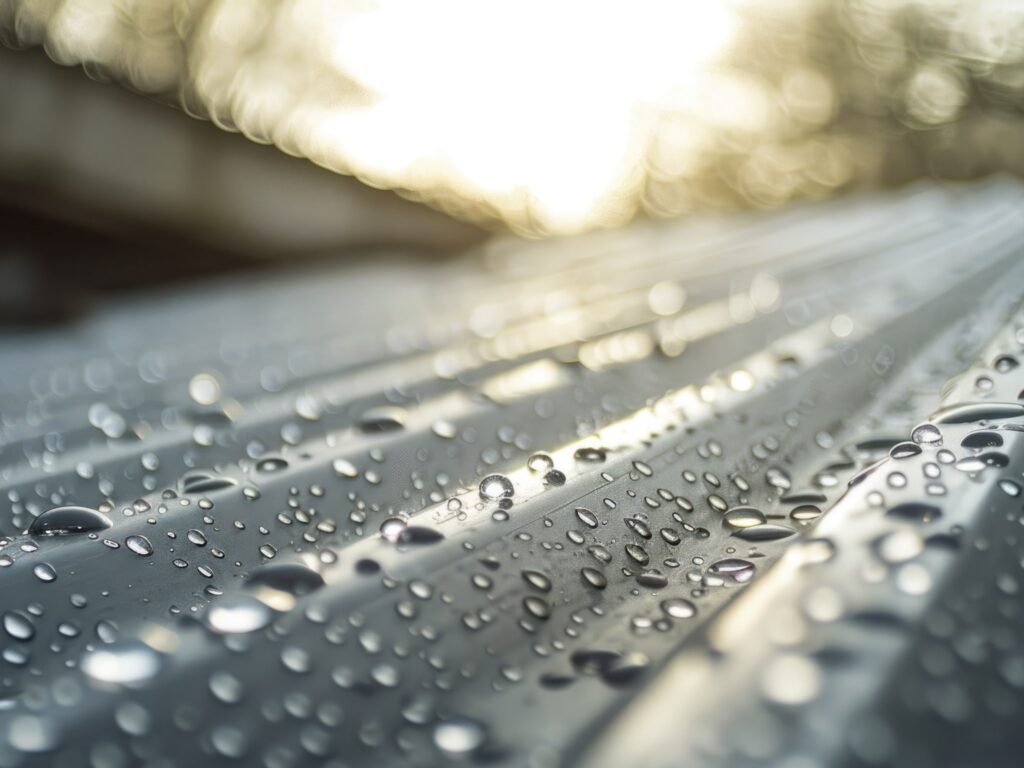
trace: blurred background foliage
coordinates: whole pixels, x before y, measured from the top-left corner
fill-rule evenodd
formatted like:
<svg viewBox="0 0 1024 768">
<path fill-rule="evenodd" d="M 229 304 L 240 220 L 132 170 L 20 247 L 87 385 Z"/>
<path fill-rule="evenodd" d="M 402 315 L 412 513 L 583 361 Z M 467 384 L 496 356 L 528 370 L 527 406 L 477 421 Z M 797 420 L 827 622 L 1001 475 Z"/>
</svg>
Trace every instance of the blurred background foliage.
<svg viewBox="0 0 1024 768">
<path fill-rule="evenodd" d="M 696 211 L 772 207 L 793 199 L 820 198 L 847 189 L 901 184 L 916 178 L 969 179 L 997 171 L 1024 172 L 1020 117 L 1024 101 L 1024 4 L 1010 0 L 744 0 L 582 2 L 337 0 L 0 0 L 2 40 L 14 49 L 41 46 L 59 64 L 80 65 L 94 79 L 116 81 L 250 139 L 428 204 L 465 221 L 539 237 L 623 224 L 637 216 L 672 217 Z"/>
</svg>

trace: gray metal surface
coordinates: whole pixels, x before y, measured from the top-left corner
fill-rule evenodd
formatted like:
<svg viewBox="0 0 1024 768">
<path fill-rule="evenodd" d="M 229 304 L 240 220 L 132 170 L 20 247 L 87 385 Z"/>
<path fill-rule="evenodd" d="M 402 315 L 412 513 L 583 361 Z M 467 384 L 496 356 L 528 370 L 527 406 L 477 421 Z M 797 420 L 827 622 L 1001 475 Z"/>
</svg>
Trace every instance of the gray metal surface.
<svg viewBox="0 0 1024 768">
<path fill-rule="evenodd" d="M 1022 372 L 1023 189 L 998 181 L 957 189 L 928 187 L 759 215 L 639 225 L 618 232 L 533 244 L 505 240 L 436 269 L 390 261 L 271 281 L 226 283 L 115 305 L 71 328 L 1 341 L 3 531 L 0 765 L 292 766 L 569 765 L 972 765 L 983 748 L 991 765 L 1014 765 L 1022 684 L 1019 604 Z M 913 428 L 939 407 L 969 402 L 1011 404 L 933 419 L 944 449 Z"/>
</svg>

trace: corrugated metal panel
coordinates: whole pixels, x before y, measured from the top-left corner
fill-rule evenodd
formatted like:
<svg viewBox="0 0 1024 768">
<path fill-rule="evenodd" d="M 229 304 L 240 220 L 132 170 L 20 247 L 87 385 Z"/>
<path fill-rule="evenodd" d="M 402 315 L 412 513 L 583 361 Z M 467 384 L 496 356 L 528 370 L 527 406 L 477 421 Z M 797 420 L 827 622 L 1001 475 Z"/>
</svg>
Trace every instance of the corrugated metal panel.
<svg viewBox="0 0 1024 768">
<path fill-rule="evenodd" d="M 945 403 L 1005 400 L 1014 406 L 988 419 L 1015 424 L 1021 380 L 1016 362 L 1022 339 L 1006 326 L 1024 294 L 1022 188 L 999 181 L 956 191 L 921 186 L 904 194 L 796 208 L 774 214 L 640 225 L 615 233 L 534 244 L 506 241 L 437 268 L 387 262 L 272 281 L 239 281 L 112 306 L 74 329 L 3 339 L 3 580 L 4 622 L 0 765 L 409 765 L 476 763 L 519 765 L 737 765 L 805 758 L 813 764 L 927 754 L 936 716 L 969 728 L 961 713 L 981 717 L 988 691 L 930 696 L 935 664 L 953 676 L 974 658 L 1009 677 L 996 698 L 1006 712 L 1020 706 L 1018 652 L 1013 543 L 1006 530 L 1020 458 L 1011 429 L 998 430 L 1001 448 L 961 446 L 972 424 L 940 425 L 952 466 L 921 435 L 844 494 L 849 480 L 881 459 L 939 404 L 942 384 L 981 356 L 984 365 L 950 387 Z M 866 711 L 908 724 L 908 733 L 851 740 Z M 993 739 L 1003 747 L 1018 741 L 1005 716 Z M 974 601 L 990 622 L 966 631 Z M 976 567 L 985 575 L 964 588 L 957 572 Z M 928 655 L 934 637 L 952 659 Z M 980 453 L 983 469 L 957 465 Z M 949 599 L 968 612 L 934 608 Z"/>
</svg>

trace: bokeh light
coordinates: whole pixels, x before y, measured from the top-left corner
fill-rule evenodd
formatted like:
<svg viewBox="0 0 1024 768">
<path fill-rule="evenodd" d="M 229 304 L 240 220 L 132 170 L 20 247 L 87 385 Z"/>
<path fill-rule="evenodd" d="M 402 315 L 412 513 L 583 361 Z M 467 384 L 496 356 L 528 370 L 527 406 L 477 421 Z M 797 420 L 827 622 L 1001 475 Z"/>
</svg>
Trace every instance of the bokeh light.
<svg viewBox="0 0 1024 768">
<path fill-rule="evenodd" d="M 792 198 L 823 196 L 859 183 L 898 183 L 919 175 L 966 178 L 999 169 L 1022 170 L 1016 138 L 1024 88 L 1024 5 L 1006 0 L 763 0 L 498 2 L 382 0 L 289 0 L 272 4 L 234 0 L 2 0 L 0 14 L 4 42 L 17 46 L 42 45 L 60 64 L 81 64 L 95 78 L 116 80 L 256 140 L 474 221 L 501 221 L 523 234 L 548 235 L 622 224 L 637 215 L 672 216 L 700 209 L 773 206 Z"/>
</svg>

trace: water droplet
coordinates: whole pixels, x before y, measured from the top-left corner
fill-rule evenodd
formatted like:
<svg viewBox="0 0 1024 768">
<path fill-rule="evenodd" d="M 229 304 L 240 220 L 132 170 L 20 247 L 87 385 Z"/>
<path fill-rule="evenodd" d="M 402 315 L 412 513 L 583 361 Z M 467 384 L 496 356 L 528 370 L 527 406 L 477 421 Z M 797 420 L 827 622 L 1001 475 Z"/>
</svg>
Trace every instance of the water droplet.
<svg viewBox="0 0 1024 768">
<path fill-rule="evenodd" d="M 523 606 L 527 613 L 540 620 L 546 620 L 550 617 L 551 609 L 547 602 L 543 599 L 535 595 L 529 595 L 523 599 Z"/>
<path fill-rule="evenodd" d="M 446 439 L 454 439 L 457 435 L 457 428 L 455 424 L 446 420 L 437 420 L 431 427 L 433 433 L 439 437 Z"/>
<path fill-rule="evenodd" d="M 285 668 L 297 674 L 307 674 L 312 668 L 313 661 L 309 652 L 302 648 L 295 646 L 287 646 L 281 650 L 281 662 Z"/>
<path fill-rule="evenodd" d="M 790 517 L 795 520 L 802 521 L 806 521 L 815 519 L 821 516 L 822 511 L 818 506 L 811 504 L 803 504 L 793 509 L 790 513 Z"/>
<path fill-rule="evenodd" d="M 445 538 L 443 533 L 438 530 L 424 526 L 416 526 L 408 525 L 399 534 L 398 539 L 398 543 L 404 545 L 425 545 L 437 543 Z"/>
<path fill-rule="evenodd" d="M 550 469 L 544 476 L 544 485 L 557 487 L 565 484 L 566 480 L 565 474 L 559 470 L 555 469 Z"/>
<path fill-rule="evenodd" d="M 34 566 L 33 571 L 34 574 L 40 581 L 48 583 L 56 580 L 57 576 L 56 570 L 48 563 L 43 562 Z"/>
<path fill-rule="evenodd" d="M 316 590 L 323 586 L 325 582 L 321 575 L 302 563 L 293 562 L 283 563 L 269 563 L 255 568 L 249 575 L 246 581 L 246 585 L 252 587 L 263 586 L 297 596 L 307 594 Z"/>
<path fill-rule="evenodd" d="M 649 465 L 644 462 L 638 460 L 633 462 L 633 467 L 642 475 L 646 477 L 651 477 L 653 474 L 653 469 Z"/>
<path fill-rule="evenodd" d="M 592 587 L 596 589 L 602 590 L 606 588 L 608 583 L 607 578 L 599 571 L 591 567 L 583 567 L 581 570 L 581 575 L 586 582 Z"/>
<path fill-rule="evenodd" d="M 914 428 L 911 435 L 912 440 L 916 443 L 936 446 L 942 444 L 942 434 L 938 427 L 932 424 L 924 423 Z"/>
<path fill-rule="evenodd" d="M 691 618 L 697 614 L 697 607 L 690 601 L 683 598 L 670 598 L 661 602 L 661 607 L 665 614 L 672 618 L 681 619 L 686 619 Z"/>
<path fill-rule="evenodd" d="M 554 462 L 548 454 L 542 453 L 537 453 L 530 456 L 527 461 L 527 466 L 530 471 L 539 474 L 545 473 L 554 467 Z"/>
<path fill-rule="evenodd" d="M 581 462 L 596 463 L 605 461 L 607 454 L 605 450 L 601 448 L 589 447 L 584 447 L 577 449 L 574 453 L 574 459 Z"/>
<path fill-rule="evenodd" d="M 961 447 L 977 449 L 1003 446 L 1003 437 L 997 432 L 989 430 L 979 430 L 970 433 L 963 438 L 961 442 Z"/>
<path fill-rule="evenodd" d="M 793 535 L 797 532 L 791 528 L 781 525 L 770 523 L 763 524 L 739 529 L 732 535 L 747 541 L 773 541 L 782 539 Z"/>
<path fill-rule="evenodd" d="M 814 538 L 796 542 L 787 552 L 787 557 L 791 557 L 802 566 L 819 564 L 829 561 L 835 556 L 836 548 L 831 540 L 824 538 Z"/>
<path fill-rule="evenodd" d="M 479 489 L 479 494 L 482 499 L 486 501 L 496 501 L 501 499 L 510 498 L 514 495 L 514 487 L 510 479 L 500 474 L 493 474 L 486 477 L 480 482 Z"/>
<path fill-rule="evenodd" d="M 597 671 L 603 681 L 610 686 L 617 687 L 628 685 L 634 682 L 650 666 L 650 660 L 644 654 L 637 652 L 632 652 L 623 655 L 617 654 L 612 655 Z"/>
<path fill-rule="evenodd" d="M 907 484 L 907 478 L 902 472 L 891 472 L 887 477 L 887 482 L 890 487 L 895 488 L 904 488 Z"/>
<path fill-rule="evenodd" d="M 382 522 L 379 530 L 382 537 L 388 541 L 394 543 L 398 541 L 401 534 L 406 529 L 406 521 L 400 517 L 389 517 Z"/>
<path fill-rule="evenodd" d="M 279 457 L 267 457 L 258 461 L 256 465 L 257 471 L 264 474 L 268 474 L 282 471 L 288 468 L 289 464 L 286 459 Z"/>
<path fill-rule="evenodd" d="M 221 725 L 212 729 L 210 733 L 210 742 L 216 753 L 223 757 L 234 759 L 242 758 L 248 750 L 248 740 L 243 731 L 236 727 L 228 725 Z"/>
<path fill-rule="evenodd" d="M 634 561 L 642 565 L 646 565 L 650 559 L 648 553 L 640 546 L 636 544 L 627 544 L 625 547 L 626 554 Z"/>
<path fill-rule="evenodd" d="M 708 570 L 712 573 L 719 576 L 728 576 L 734 581 L 740 583 L 748 582 L 753 576 L 756 569 L 754 564 L 746 560 L 739 558 L 727 558 L 718 561 L 710 565 Z"/>
<path fill-rule="evenodd" d="M 882 560 L 889 563 L 898 563 L 913 559 L 924 550 L 924 542 L 921 536 L 913 529 L 905 528 L 885 535 L 876 544 L 876 551 Z"/>
<path fill-rule="evenodd" d="M 213 405 L 221 398 L 221 387 L 217 378 L 209 373 L 198 373 L 191 378 L 188 385 L 188 389 L 189 395 L 195 403 L 205 406 Z"/>
<path fill-rule="evenodd" d="M 239 679 L 226 671 L 221 670 L 213 673 L 209 679 L 209 690 L 220 702 L 227 704 L 236 704 L 242 700 L 244 693 L 243 685 Z"/>
<path fill-rule="evenodd" d="M 646 570 L 637 576 L 637 583 L 646 588 L 653 589 L 662 589 L 668 586 L 668 578 L 658 570 L 652 569 Z"/>
<path fill-rule="evenodd" d="M 526 582 L 533 588 L 543 592 L 550 592 L 552 588 L 552 581 L 544 574 L 535 570 L 524 570 L 521 575 Z"/>
<path fill-rule="evenodd" d="M 957 470 L 970 474 L 974 474 L 983 471 L 987 465 L 979 456 L 969 456 L 957 460 L 954 466 Z"/>
<path fill-rule="evenodd" d="M 793 654 L 781 654 L 770 661 L 762 673 L 761 682 L 762 691 L 767 698 L 779 704 L 794 706 L 808 703 L 819 695 L 822 685 L 822 673 L 817 663 L 810 658 Z"/>
<path fill-rule="evenodd" d="M 653 534 L 647 523 L 642 520 L 634 518 L 626 518 L 624 521 L 628 528 L 635 534 L 644 539 L 651 539 Z"/>
<path fill-rule="evenodd" d="M 463 717 L 454 717 L 435 726 L 433 733 L 434 744 L 445 753 L 455 755 L 468 754 L 478 749 L 484 741 L 485 732 L 481 724 L 474 720 Z"/>
<path fill-rule="evenodd" d="M 140 556 L 151 556 L 154 552 L 152 544 L 145 536 L 139 535 L 130 535 L 125 540 L 125 544 L 131 551 Z"/>
<path fill-rule="evenodd" d="M 205 535 L 200 531 L 196 529 L 191 529 L 187 532 L 186 536 L 189 542 L 196 546 L 206 546 L 208 541 Z"/>
<path fill-rule="evenodd" d="M 394 406 L 383 406 L 370 409 L 361 416 L 356 424 L 363 433 L 377 433 L 398 430 L 403 428 L 406 422 L 407 414 L 404 409 Z"/>
<path fill-rule="evenodd" d="M 1002 491 L 1009 496 L 1014 497 L 1020 497 L 1022 490 L 1021 485 L 1015 481 L 1007 479 L 1001 479 L 999 482 L 999 486 Z"/>
<path fill-rule="evenodd" d="M 201 470 L 187 473 L 181 480 L 182 493 L 191 494 L 211 493 L 236 487 L 237 483 L 234 479 Z"/>
<path fill-rule="evenodd" d="M 357 468 L 349 461 L 343 458 L 338 458 L 333 461 L 332 466 L 334 472 L 341 477 L 350 478 L 355 478 L 358 474 Z"/>
<path fill-rule="evenodd" d="M 31 640 L 35 634 L 35 628 L 32 622 L 28 617 L 21 613 L 13 611 L 9 611 L 4 614 L 2 619 L 3 627 L 7 634 L 13 639 L 24 642 Z"/>
<path fill-rule="evenodd" d="M 897 505 L 887 510 L 886 515 L 892 517 L 915 521 L 926 522 L 930 522 L 942 516 L 941 510 L 937 506 L 914 502 L 909 502 Z"/>
<path fill-rule="evenodd" d="M 31 535 L 41 535 L 45 536 L 84 533 L 108 529 L 112 524 L 111 520 L 105 515 L 94 509 L 78 506 L 61 506 L 46 511 L 33 520 L 26 532 Z"/>
<path fill-rule="evenodd" d="M 897 587 L 903 592 L 910 595 L 921 595 L 926 593 L 932 588 L 932 577 L 928 570 L 922 565 L 915 563 L 911 563 L 901 567 L 896 576 Z"/>
<path fill-rule="evenodd" d="M 52 721 L 46 718 L 34 715 L 20 714 L 10 719 L 7 726 L 7 740 L 9 744 L 19 751 L 26 753 L 41 753 L 50 751 L 56 748 L 60 742 L 59 734 Z"/>
<path fill-rule="evenodd" d="M 905 459 L 919 454 L 923 451 L 920 446 L 913 442 L 902 442 L 893 446 L 889 452 L 890 457 L 897 460 Z"/>
<path fill-rule="evenodd" d="M 154 649 L 138 640 L 127 640 L 116 642 L 86 653 L 81 662 L 81 669 L 89 677 L 98 682 L 111 684 L 128 685 L 137 684 L 156 675 L 162 664 L 160 656 Z"/>
<path fill-rule="evenodd" d="M 932 416 L 932 422 L 944 424 L 960 424 L 988 420 L 996 420 L 1016 418 L 1024 415 L 1024 405 L 1015 403 L 969 403 L 942 408 Z"/>
<path fill-rule="evenodd" d="M 740 506 L 729 509 L 724 516 L 724 522 L 732 528 L 748 528 L 754 526 L 760 525 L 766 522 L 766 517 L 761 511 L 753 507 L 747 506 Z"/>
<path fill-rule="evenodd" d="M 219 599 L 209 607 L 205 615 L 205 624 L 214 631 L 223 634 L 233 634 L 253 632 L 265 627 L 270 623 L 272 616 L 270 609 L 261 601 L 249 595 L 231 595 Z"/>
<path fill-rule="evenodd" d="M 766 470 L 765 477 L 768 484 L 780 490 L 789 490 L 792 484 L 789 475 L 783 470 L 777 467 L 773 467 Z"/>
</svg>

